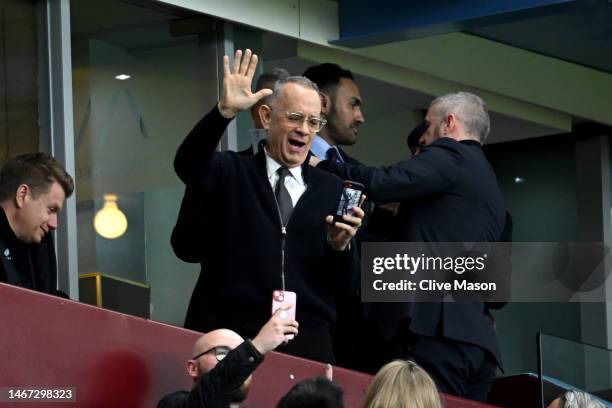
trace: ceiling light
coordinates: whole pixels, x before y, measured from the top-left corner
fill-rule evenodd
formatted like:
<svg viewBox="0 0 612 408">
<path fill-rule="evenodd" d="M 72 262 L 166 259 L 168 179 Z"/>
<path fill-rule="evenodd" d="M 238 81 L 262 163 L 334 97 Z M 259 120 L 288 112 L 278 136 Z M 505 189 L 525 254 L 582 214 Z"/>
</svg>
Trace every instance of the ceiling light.
<svg viewBox="0 0 612 408">
<path fill-rule="evenodd" d="M 130 78 L 131 78 L 131 76 L 126 74 L 121 74 L 114 77 L 119 80 L 126 80 Z"/>
</svg>

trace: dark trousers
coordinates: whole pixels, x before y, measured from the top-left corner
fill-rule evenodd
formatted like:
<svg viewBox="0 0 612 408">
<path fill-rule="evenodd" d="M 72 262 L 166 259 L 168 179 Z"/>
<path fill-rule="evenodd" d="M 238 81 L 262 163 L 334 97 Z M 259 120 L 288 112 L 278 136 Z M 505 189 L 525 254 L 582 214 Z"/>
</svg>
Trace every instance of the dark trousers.
<svg viewBox="0 0 612 408">
<path fill-rule="evenodd" d="M 488 394 L 496 373 L 496 364 L 490 353 L 478 346 L 442 338 L 434 338 L 416 335 L 412 334 L 409 340 L 403 342 L 398 351 L 398 356 L 407 359 L 411 359 L 427 371 L 434 380 L 440 392 L 478 401 L 486 402 Z"/>
<path fill-rule="evenodd" d="M 346 315 L 343 317 L 339 314 L 338 324 L 333 332 L 334 350 L 338 366 L 347 368 L 358 371 L 374 374 L 384 365 L 397 357 L 394 352 L 396 351 L 396 347 L 391 347 L 388 341 L 384 337 L 376 322 L 364 318 L 360 310 L 354 310 L 353 314 Z"/>
</svg>

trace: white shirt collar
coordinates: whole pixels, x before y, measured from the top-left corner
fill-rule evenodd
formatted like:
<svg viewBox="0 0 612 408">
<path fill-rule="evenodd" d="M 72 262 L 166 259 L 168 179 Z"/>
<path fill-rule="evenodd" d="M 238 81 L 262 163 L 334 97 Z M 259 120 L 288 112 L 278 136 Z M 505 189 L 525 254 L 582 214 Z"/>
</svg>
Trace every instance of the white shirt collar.
<svg viewBox="0 0 612 408">
<path fill-rule="evenodd" d="M 269 155 L 266 148 L 264 148 L 266 159 L 266 166 L 268 179 L 271 180 L 277 176 L 277 172 L 278 168 L 282 167 L 282 165 Z M 288 169 L 295 180 L 301 185 L 305 185 L 302 175 L 302 166 L 297 166 L 292 168 L 288 168 Z"/>
</svg>

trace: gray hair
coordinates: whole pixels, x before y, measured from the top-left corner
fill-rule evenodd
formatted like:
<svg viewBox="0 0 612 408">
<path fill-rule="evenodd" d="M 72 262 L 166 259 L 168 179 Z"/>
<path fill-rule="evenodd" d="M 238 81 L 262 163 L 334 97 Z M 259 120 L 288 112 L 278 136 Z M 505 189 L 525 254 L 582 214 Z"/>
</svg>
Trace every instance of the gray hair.
<svg viewBox="0 0 612 408">
<path fill-rule="evenodd" d="M 588 394 L 584 392 L 573 390 L 566 392 L 562 399 L 566 400 L 565 401 L 561 408 L 604 408 L 603 404 L 592 397 Z"/>
<path fill-rule="evenodd" d="M 307 78 L 302 76 L 289 76 L 289 77 L 282 79 L 277 80 L 274 84 L 273 90 L 273 94 L 267 98 L 266 102 L 269 106 L 273 106 L 280 92 L 281 88 L 287 84 L 292 83 L 300 85 L 306 88 L 314 89 L 319 95 L 319 89 L 317 85 L 313 82 Z"/>
<path fill-rule="evenodd" d="M 466 133 L 478 139 L 480 143 L 484 143 L 490 131 L 490 121 L 488 111 L 486 105 L 482 99 L 476 95 L 466 92 L 457 92 L 448 94 L 438 97 L 431 102 L 430 107 L 436 106 L 439 117 L 444 117 L 452 113 L 458 117 L 464 126 Z"/>
</svg>

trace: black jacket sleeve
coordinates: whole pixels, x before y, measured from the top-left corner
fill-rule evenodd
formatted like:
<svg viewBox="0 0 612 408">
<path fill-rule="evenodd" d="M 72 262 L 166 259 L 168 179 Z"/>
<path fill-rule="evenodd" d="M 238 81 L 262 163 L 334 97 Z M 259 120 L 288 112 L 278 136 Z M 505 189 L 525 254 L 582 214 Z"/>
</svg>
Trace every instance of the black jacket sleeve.
<svg viewBox="0 0 612 408">
<path fill-rule="evenodd" d="M 189 394 L 186 407 L 191 408 L 226 408 L 231 403 L 234 396 L 246 379 L 250 376 L 263 360 L 263 357 L 252 344 L 248 339 L 232 351 L 209 372 L 207 373 L 198 380 Z"/>
<path fill-rule="evenodd" d="M 181 180 L 187 185 L 177 221 L 172 233 L 171 244 L 176 255 L 183 261 L 196 263 L 202 261 L 202 254 L 201 241 L 193 238 L 202 230 L 207 212 L 203 207 L 203 203 L 207 194 L 215 194 L 222 183 L 229 168 L 225 163 L 228 154 L 217 153 L 216 148 L 227 126 L 232 121 L 221 116 L 216 105 L 205 117 L 201 119 L 191 131 L 178 149 L 174 162 L 175 171 Z"/>
<path fill-rule="evenodd" d="M 195 239 L 201 231 L 205 231 L 205 220 L 206 212 L 201 201 L 198 197 L 196 188 L 188 185 L 183 198 L 175 227 L 173 229 L 171 237 L 171 245 L 177 257 L 186 262 L 197 263 L 202 262 L 202 244 L 200 240 Z"/>
<path fill-rule="evenodd" d="M 456 168 L 461 165 L 461 156 L 454 145 L 457 142 L 447 139 L 440 139 L 430 145 L 414 158 L 402 161 L 394 165 L 382 167 L 371 167 L 353 164 L 339 164 L 328 161 L 320 162 L 318 167 L 324 170 L 332 172 L 342 178 L 364 183 L 366 193 L 371 200 L 384 202 L 391 201 L 403 201 L 411 198 L 439 193 L 447 190 L 454 181 Z"/>
<path fill-rule="evenodd" d="M 216 105 L 203 119 L 201 119 L 194 127 L 180 146 L 175 157 L 174 166 L 176 173 L 183 182 L 188 185 L 198 185 L 202 179 L 209 175 L 215 166 L 214 159 L 216 148 L 226 128 L 231 121 L 225 118 L 220 114 Z"/>
</svg>

